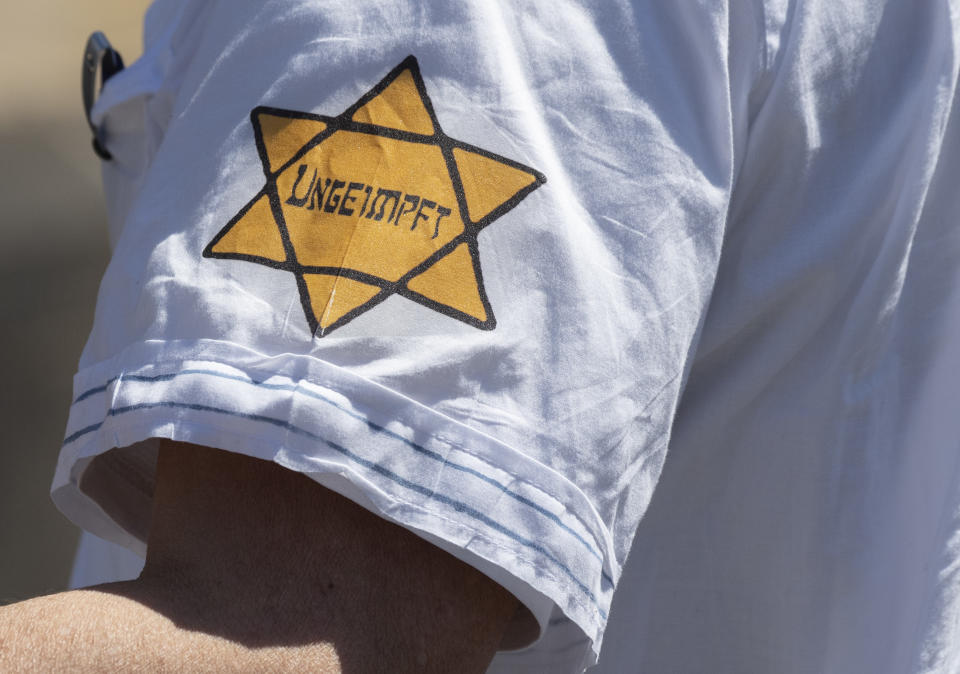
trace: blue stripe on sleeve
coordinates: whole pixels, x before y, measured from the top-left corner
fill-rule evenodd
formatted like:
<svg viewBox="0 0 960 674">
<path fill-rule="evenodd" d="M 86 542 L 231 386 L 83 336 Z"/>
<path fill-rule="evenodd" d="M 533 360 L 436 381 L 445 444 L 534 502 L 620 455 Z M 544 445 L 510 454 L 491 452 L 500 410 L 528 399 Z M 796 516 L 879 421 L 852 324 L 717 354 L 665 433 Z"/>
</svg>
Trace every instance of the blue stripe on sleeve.
<svg viewBox="0 0 960 674">
<path fill-rule="evenodd" d="M 445 466 L 473 476 L 495 487 L 509 497 L 535 510 L 575 538 L 594 557 L 602 563 L 603 559 L 599 552 L 577 532 L 561 521 L 558 516 L 522 495 L 515 492 L 499 481 L 472 468 L 448 460 L 440 454 L 424 447 L 348 409 L 320 394 L 295 384 L 275 384 L 238 375 L 232 375 L 214 370 L 204 369 L 185 369 L 177 372 L 159 375 L 126 375 L 122 378 L 127 381 L 146 382 L 168 381 L 185 375 L 202 375 L 240 382 L 266 389 L 297 392 L 325 403 L 366 424 L 375 431 L 389 436 L 403 443 L 418 453 L 441 463 Z M 89 389 L 77 397 L 74 402 L 78 402 L 103 392 L 120 377 L 113 377 L 102 385 Z M 73 433 L 65 439 L 64 444 L 71 442 L 86 433 L 98 429 L 100 424 Z M 612 579 L 606 571 L 602 571 L 602 577 L 608 584 L 613 585 Z"/>
<path fill-rule="evenodd" d="M 270 424 L 326 445 L 351 460 L 410 490 L 442 503 L 503 534 L 551 561 L 589 598 L 603 619 L 607 620 L 607 614 L 600 606 L 594 594 L 566 565 L 540 544 L 525 537 L 465 503 L 438 493 L 422 485 L 400 476 L 381 465 L 363 458 L 342 446 L 283 420 L 261 415 L 233 411 L 207 405 L 169 401 L 159 401 L 110 409 L 107 415 L 113 417 L 139 410 L 161 408 L 186 409 L 221 414 Z M 102 426 L 102 422 L 81 429 L 67 438 L 65 444 L 96 430 Z"/>
</svg>

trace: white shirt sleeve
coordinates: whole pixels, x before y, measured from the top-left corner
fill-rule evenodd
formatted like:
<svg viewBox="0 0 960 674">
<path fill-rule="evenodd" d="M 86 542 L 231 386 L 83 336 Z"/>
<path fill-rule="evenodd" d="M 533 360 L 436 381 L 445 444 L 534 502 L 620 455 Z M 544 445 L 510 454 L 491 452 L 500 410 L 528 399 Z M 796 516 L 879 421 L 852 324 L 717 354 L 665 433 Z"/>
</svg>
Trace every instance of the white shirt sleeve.
<svg viewBox="0 0 960 674">
<path fill-rule="evenodd" d="M 736 164 L 738 82 L 749 81 L 754 62 L 730 57 L 731 16 L 721 3 L 645 3 L 588 10 L 574 3 L 536 3 L 525 11 L 507 3 L 266 3 L 252 2 L 155 4 L 145 57 L 111 80 L 96 111 L 116 162 L 104 165 L 115 249 L 98 297 L 95 324 L 75 378 L 75 394 L 52 497 L 74 522 L 103 537 L 142 551 L 147 527 L 156 438 L 170 438 L 269 459 L 318 481 L 479 567 L 525 602 L 545 631 L 564 634 L 570 671 L 595 661 L 630 541 L 658 480 L 678 399 L 714 283 Z"/>
</svg>

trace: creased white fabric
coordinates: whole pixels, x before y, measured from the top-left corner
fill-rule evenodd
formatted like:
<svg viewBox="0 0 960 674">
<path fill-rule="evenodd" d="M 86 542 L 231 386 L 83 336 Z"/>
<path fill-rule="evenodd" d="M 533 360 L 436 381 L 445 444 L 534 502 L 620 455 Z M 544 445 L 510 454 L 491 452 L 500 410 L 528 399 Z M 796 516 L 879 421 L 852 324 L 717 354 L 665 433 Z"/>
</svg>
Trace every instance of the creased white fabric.
<svg viewBox="0 0 960 674">
<path fill-rule="evenodd" d="M 152 437 L 176 438 L 269 459 L 304 473 L 476 565 L 521 598 L 539 620 L 543 634 L 530 649 L 497 655 L 492 672 L 575 672 L 597 660 L 601 672 L 949 672 L 960 668 L 957 628 L 958 393 L 958 173 L 956 8 L 949 2 L 718 2 L 304 2 L 157 2 L 147 17 L 145 56 L 109 82 L 95 111 L 116 160 L 103 167 L 115 253 L 101 288 L 93 331 L 82 359 L 52 496 L 69 517 L 95 534 L 142 550 L 152 477 Z M 296 276 L 276 265 L 202 255 L 267 180 L 254 126 L 259 105 L 333 121 L 411 54 L 439 126 L 451 138 L 546 178 L 478 232 L 476 265 L 495 326 L 474 324 L 417 293 L 395 294 L 326 333 L 310 323 Z"/>
</svg>

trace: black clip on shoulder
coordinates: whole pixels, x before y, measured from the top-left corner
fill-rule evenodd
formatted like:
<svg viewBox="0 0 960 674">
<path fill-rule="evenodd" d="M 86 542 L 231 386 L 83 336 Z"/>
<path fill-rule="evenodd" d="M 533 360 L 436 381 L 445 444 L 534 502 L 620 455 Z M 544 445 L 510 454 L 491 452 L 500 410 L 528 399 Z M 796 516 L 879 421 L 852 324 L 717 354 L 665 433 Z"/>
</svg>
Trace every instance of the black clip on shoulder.
<svg viewBox="0 0 960 674">
<path fill-rule="evenodd" d="M 101 75 L 100 89 L 115 74 L 124 68 L 123 60 L 119 53 L 113 49 L 103 32 L 97 31 L 92 33 L 87 42 L 83 58 L 82 85 L 83 102 L 87 121 L 93 135 L 93 149 L 98 156 L 105 160 L 110 160 L 113 156 L 105 149 L 103 131 L 92 123 L 91 110 L 97 97 L 96 74 L 99 68 Z"/>
</svg>

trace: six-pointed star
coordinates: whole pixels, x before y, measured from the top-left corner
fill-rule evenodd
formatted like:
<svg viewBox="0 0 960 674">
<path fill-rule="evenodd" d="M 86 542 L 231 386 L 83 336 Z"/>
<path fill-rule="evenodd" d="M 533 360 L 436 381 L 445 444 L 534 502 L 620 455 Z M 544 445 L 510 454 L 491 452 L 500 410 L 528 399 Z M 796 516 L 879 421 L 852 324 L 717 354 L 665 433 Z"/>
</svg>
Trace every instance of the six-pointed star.
<svg viewBox="0 0 960 674">
<path fill-rule="evenodd" d="M 536 170 L 445 135 L 438 122 L 414 56 L 409 56 L 340 116 L 332 117 L 266 107 L 253 109 L 251 118 L 267 184 L 225 226 L 203 250 L 204 257 L 251 261 L 294 273 L 303 309 L 313 334 L 323 337 L 395 293 L 483 330 L 497 325 L 482 283 L 477 236 L 483 228 L 518 204 L 524 197 L 546 181 Z"/>
</svg>

